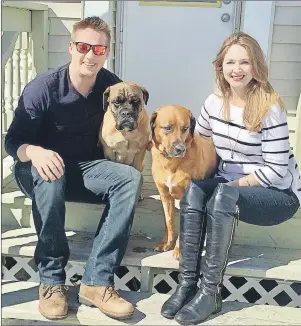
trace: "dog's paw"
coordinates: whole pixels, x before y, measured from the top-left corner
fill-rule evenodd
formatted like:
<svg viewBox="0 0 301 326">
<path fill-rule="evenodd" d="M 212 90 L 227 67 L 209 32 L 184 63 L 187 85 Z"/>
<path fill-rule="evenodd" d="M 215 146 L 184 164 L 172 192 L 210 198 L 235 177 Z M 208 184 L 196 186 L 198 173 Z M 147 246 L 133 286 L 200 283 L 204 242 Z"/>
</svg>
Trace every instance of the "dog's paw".
<svg viewBox="0 0 301 326">
<path fill-rule="evenodd" d="M 172 249 L 173 242 L 168 242 L 160 241 L 154 246 L 154 250 L 160 252 L 164 252 L 168 251 Z"/>
<path fill-rule="evenodd" d="M 175 260 L 179 260 L 179 247 L 175 247 L 173 251 L 173 257 Z"/>
</svg>

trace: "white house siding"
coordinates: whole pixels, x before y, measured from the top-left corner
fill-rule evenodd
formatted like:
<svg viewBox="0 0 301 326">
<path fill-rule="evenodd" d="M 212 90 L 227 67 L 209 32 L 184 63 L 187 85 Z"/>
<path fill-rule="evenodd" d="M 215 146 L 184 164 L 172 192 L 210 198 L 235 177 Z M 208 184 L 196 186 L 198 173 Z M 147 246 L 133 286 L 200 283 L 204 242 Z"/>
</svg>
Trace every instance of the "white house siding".
<svg viewBox="0 0 301 326">
<path fill-rule="evenodd" d="M 288 110 L 291 146 L 294 148 L 296 145 L 296 134 L 295 132 L 297 120 L 296 116 L 297 112 L 297 106 L 301 89 L 301 1 L 275 1 L 275 7 L 273 29 L 271 44 L 270 69 L 270 79 L 273 86 L 279 93 L 282 96 Z"/>
<path fill-rule="evenodd" d="M 48 1 L 43 2 L 39 1 L 41 3 L 48 5 L 49 9 L 49 35 L 48 64 L 48 68 L 54 68 L 64 64 L 70 61 L 70 55 L 68 51 L 68 46 L 72 29 L 73 24 L 78 21 L 82 19 L 83 15 L 83 6 L 82 2 L 77 0 L 69 1 Z"/>
</svg>

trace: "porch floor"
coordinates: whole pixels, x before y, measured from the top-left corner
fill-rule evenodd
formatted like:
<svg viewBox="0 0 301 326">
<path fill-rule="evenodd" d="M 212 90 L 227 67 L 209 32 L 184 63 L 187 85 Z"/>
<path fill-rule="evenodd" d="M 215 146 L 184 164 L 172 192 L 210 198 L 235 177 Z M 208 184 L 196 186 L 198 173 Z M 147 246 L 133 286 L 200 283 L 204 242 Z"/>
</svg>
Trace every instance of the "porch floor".
<svg viewBox="0 0 301 326">
<path fill-rule="evenodd" d="M 123 321 L 118 321 L 110 318 L 101 313 L 98 309 L 84 306 L 79 304 L 77 300 L 78 287 L 71 287 L 68 294 L 69 306 L 69 317 L 63 321 L 58 322 L 57 324 L 72 325 L 129 325 L 133 324 L 142 325 L 180 325 L 173 320 L 167 320 L 160 315 L 160 310 L 162 305 L 170 295 L 164 294 L 152 294 L 132 292 L 120 292 L 123 297 L 133 303 L 135 307 L 135 311 L 134 315 L 131 319 Z M 296 308 L 261 305 L 257 305 L 234 302 L 224 302 L 222 311 L 206 320 L 202 325 L 300 325 L 301 315 L 301 310 Z M 43 322 L 43 325 L 48 325 L 47 320 L 38 313 L 38 284 L 30 282 L 6 282 L 2 284 L 2 319 L 9 318 L 28 320 L 21 325 L 31 325 L 30 321 L 34 321 Z M 51 326 L 57 323 L 48 321 Z"/>
</svg>

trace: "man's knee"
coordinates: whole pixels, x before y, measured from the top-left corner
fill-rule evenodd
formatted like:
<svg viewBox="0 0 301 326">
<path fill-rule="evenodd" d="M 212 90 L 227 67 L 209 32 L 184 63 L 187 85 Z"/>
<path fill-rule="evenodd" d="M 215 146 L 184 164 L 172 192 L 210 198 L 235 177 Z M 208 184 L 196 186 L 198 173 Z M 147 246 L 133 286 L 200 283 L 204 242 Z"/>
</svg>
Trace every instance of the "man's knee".
<svg viewBox="0 0 301 326">
<path fill-rule="evenodd" d="M 62 197 L 64 197 L 65 190 L 66 184 L 66 180 L 65 175 L 63 175 L 58 179 L 47 181 L 44 180 L 39 174 L 36 168 L 32 166 L 33 184 L 34 188 L 34 192 L 35 194 L 40 193 L 47 196 L 47 198 L 51 199 Z"/>
<path fill-rule="evenodd" d="M 143 179 L 143 177 L 141 173 L 136 169 L 130 166 L 127 166 L 127 171 L 126 175 L 127 177 L 127 181 L 130 185 L 130 189 L 134 191 L 135 192 L 140 191 L 142 185 Z"/>
<path fill-rule="evenodd" d="M 142 173 L 140 172 L 136 169 L 132 167 L 129 167 L 131 171 L 132 178 L 132 182 L 133 182 L 139 186 L 140 185 L 141 185 L 143 178 Z"/>
</svg>

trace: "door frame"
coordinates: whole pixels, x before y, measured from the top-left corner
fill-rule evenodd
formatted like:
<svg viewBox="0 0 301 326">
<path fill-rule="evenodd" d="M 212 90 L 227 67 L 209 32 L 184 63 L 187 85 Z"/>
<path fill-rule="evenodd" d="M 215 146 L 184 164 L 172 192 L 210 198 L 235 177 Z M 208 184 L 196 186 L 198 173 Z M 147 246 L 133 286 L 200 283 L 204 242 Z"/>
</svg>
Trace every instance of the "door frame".
<svg viewBox="0 0 301 326">
<path fill-rule="evenodd" d="M 268 66 L 270 62 L 271 43 L 275 10 L 275 1 L 244 1 L 240 0 L 238 1 L 234 1 L 234 17 L 233 32 L 243 31 L 254 37 L 259 43 L 266 57 Z M 116 67 L 116 72 L 120 78 L 124 78 L 125 56 L 125 49 L 126 45 L 123 41 L 123 36 L 126 29 L 127 12 L 123 1 L 117 1 L 116 30 L 116 49 L 115 53 Z M 261 24 L 254 24 L 254 22 L 258 22 L 259 20 Z"/>
<path fill-rule="evenodd" d="M 124 68 L 126 64 L 125 56 L 126 48 L 125 50 L 126 45 L 123 41 L 123 35 L 126 30 L 127 22 L 127 13 L 126 8 L 123 1 L 117 1 L 117 9 L 116 20 L 115 25 L 116 23 L 116 40 L 115 63 L 115 72 L 122 80 L 124 77 Z M 234 22 L 232 31 L 235 32 L 240 30 L 242 21 L 242 15 L 244 8 L 244 1 L 240 0 L 234 2 Z"/>
</svg>

